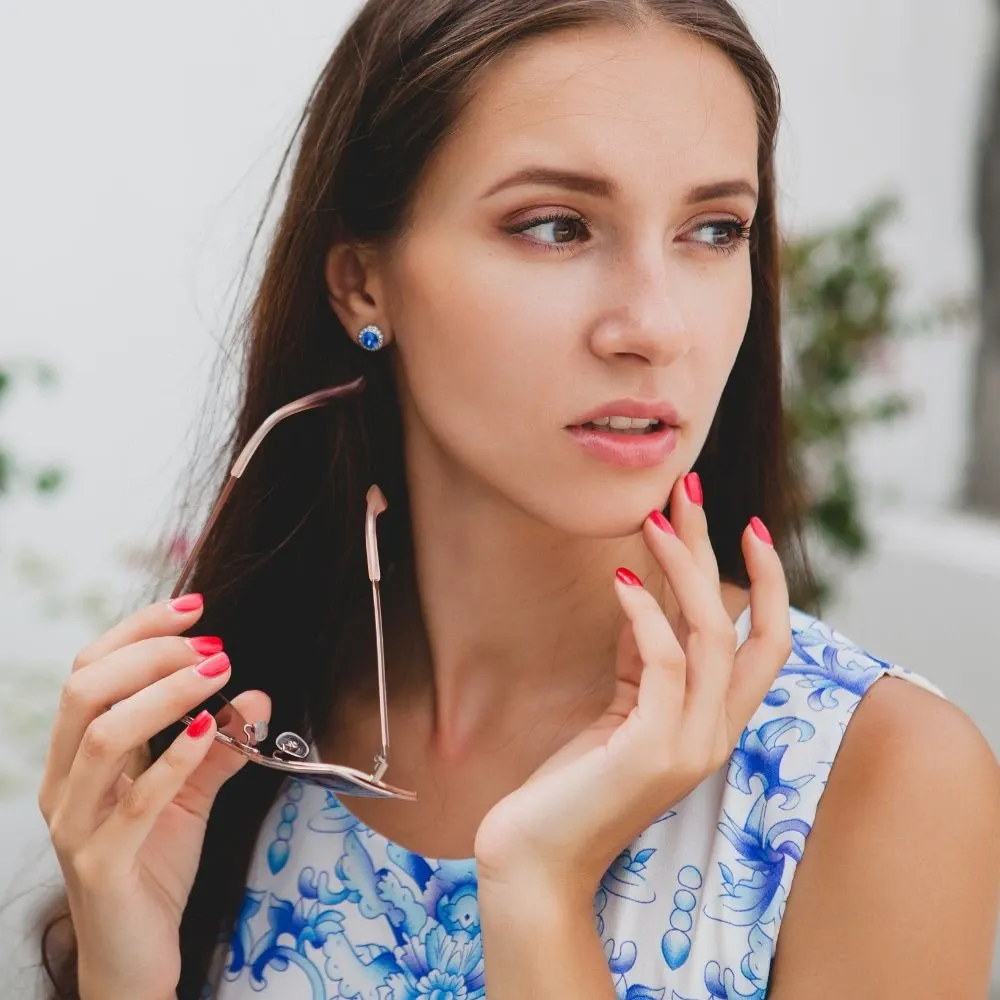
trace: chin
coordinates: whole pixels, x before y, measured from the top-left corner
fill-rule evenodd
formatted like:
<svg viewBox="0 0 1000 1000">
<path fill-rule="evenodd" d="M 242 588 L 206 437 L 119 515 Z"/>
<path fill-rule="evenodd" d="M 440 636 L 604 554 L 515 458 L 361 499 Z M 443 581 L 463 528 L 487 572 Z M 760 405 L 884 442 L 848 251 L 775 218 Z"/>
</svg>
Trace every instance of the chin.
<svg viewBox="0 0 1000 1000">
<path fill-rule="evenodd" d="M 652 503 L 639 509 L 633 505 L 627 510 L 595 510 L 588 516 L 584 513 L 575 519 L 575 524 L 568 530 L 581 537 L 600 539 L 613 539 L 627 537 L 639 533 L 646 518 L 652 509 L 662 509 L 662 504 Z"/>
<path fill-rule="evenodd" d="M 543 498 L 536 496 L 526 503 L 522 500 L 519 505 L 536 519 L 559 531 L 582 538 L 605 539 L 623 538 L 638 533 L 651 510 L 665 508 L 675 477 L 668 482 L 660 478 L 655 483 L 613 484 L 580 483 L 578 487 L 567 489 L 564 483 Z"/>
</svg>

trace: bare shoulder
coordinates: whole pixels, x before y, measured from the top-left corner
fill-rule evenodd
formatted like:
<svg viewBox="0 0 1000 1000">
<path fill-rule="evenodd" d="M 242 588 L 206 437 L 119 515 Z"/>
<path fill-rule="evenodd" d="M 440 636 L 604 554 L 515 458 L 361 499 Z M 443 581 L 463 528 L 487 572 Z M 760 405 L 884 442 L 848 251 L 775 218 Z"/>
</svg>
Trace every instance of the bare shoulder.
<svg viewBox="0 0 1000 1000">
<path fill-rule="evenodd" d="M 837 759 L 837 764 L 846 763 L 845 771 L 860 763 L 876 764 L 875 773 L 883 773 L 915 760 L 924 768 L 951 774 L 955 761 L 948 750 L 963 754 L 963 761 L 973 768 L 978 767 L 980 777 L 997 779 L 997 760 L 985 738 L 966 713 L 953 703 L 915 684 L 898 677 L 886 676 L 872 686 L 856 708 Z M 863 759 L 869 754 L 877 754 L 877 761 Z M 924 782 L 914 780 L 911 776 L 912 785 L 919 786 Z M 1000 785 L 994 783 L 994 789 L 1000 793 Z"/>
<path fill-rule="evenodd" d="M 887 676 L 875 682 L 855 709 L 830 774 L 787 901 L 772 969 L 770 999 L 785 1000 L 839 995 L 923 997 L 986 997 L 1000 894 L 1000 766 L 985 738 L 964 712 L 943 698 L 903 679 Z"/>
</svg>

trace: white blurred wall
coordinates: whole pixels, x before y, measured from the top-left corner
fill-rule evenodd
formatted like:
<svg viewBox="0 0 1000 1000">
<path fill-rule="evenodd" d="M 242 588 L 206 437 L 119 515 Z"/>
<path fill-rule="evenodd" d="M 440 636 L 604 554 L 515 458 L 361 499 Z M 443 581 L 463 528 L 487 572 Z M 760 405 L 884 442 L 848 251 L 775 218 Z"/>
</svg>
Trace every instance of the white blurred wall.
<svg viewBox="0 0 1000 1000">
<path fill-rule="evenodd" d="M 127 603 L 119 546 L 152 539 L 185 458 L 237 273 L 266 190 L 307 91 L 356 4 L 311 0 L 279 5 L 255 0 L 140 5 L 109 0 L 31 4 L 0 0 L 0 359 L 40 356 L 56 364 L 62 385 L 52 396 L 20 391 L 3 410 L 0 437 L 34 459 L 55 459 L 71 472 L 68 488 L 50 502 L 4 502 L 0 527 L 0 667 L 62 672 L 92 632 L 82 619 L 48 620 L 10 570 L 19 553 L 29 549 L 60 564 L 64 593 L 97 583 Z M 971 230 L 971 175 L 977 108 L 994 21 L 989 0 L 879 0 L 744 0 L 742 5 L 779 72 L 785 97 L 779 180 L 786 226 L 797 230 L 840 219 L 882 191 L 900 194 L 906 212 L 889 241 L 905 283 L 907 304 L 917 308 L 974 288 L 975 264 Z M 967 442 L 965 423 L 974 333 L 960 329 L 910 345 L 891 358 L 886 378 L 919 395 L 922 409 L 898 428 L 873 433 L 858 446 L 859 459 L 881 527 L 878 552 L 848 578 L 843 598 L 826 617 L 877 654 L 927 674 L 970 713 L 1000 751 L 1000 674 L 993 620 L 1000 603 L 1000 528 L 946 515 L 957 497 Z M 0 886 L 21 862 L 15 845 L 34 835 L 30 798 L 6 807 Z"/>
</svg>

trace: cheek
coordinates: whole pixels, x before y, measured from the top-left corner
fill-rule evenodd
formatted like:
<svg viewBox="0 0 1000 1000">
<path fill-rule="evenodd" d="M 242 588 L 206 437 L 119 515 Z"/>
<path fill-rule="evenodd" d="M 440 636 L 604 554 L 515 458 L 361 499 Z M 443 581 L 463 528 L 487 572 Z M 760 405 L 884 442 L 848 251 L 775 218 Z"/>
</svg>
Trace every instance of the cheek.
<svg viewBox="0 0 1000 1000">
<path fill-rule="evenodd" d="M 551 404 L 552 378 L 565 369 L 572 345 L 572 332 L 580 327 L 564 297 L 541 294 L 539 289 L 525 289 L 523 268 L 508 267 L 489 249 L 442 239 L 426 238 L 410 245 L 402 256 L 395 280 L 398 298 L 392 305 L 398 329 L 397 345 L 409 393 L 423 421 L 448 438 L 467 436 L 469 431 L 493 431 L 502 420 L 513 434 L 518 426 L 536 424 Z M 455 436 L 448 428 L 460 423 L 464 434 Z"/>
<path fill-rule="evenodd" d="M 730 268 L 720 269 L 716 281 L 707 284 L 701 297 L 701 323 L 696 324 L 709 335 L 696 337 L 696 343 L 703 349 L 705 361 L 704 377 L 713 380 L 722 379 L 723 384 L 731 368 L 744 338 L 749 318 L 752 299 L 752 280 L 749 260 L 744 257 L 731 263 Z"/>
<path fill-rule="evenodd" d="M 720 297 L 719 307 L 723 314 L 721 321 L 725 332 L 721 338 L 723 352 L 728 357 L 731 368 L 745 336 L 750 316 L 750 305 L 753 299 L 753 282 L 751 277 L 749 260 L 740 273 L 740 279 L 725 297 Z"/>
<path fill-rule="evenodd" d="M 752 283 L 749 262 L 734 262 L 728 274 L 717 274 L 717 280 L 701 285 L 696 301 L 691 303 L 688 315 L 691 332 L 691 344 L 688 369 L 697 391 L 692 399 L 692 443 L 699 449 L 707 434 L 746 333 L 752 298 Z"/>
</svg>

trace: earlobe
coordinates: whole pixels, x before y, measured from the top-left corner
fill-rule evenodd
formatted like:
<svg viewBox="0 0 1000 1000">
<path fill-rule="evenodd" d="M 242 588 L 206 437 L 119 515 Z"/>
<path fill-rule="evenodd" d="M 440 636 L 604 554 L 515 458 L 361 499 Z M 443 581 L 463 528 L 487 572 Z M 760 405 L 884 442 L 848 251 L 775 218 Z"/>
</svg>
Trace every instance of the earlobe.
<svg viewBox="0 0 1000 1000">
<path fill-rule="evenodd" d="M 385 342 L 384 322 L 380 305 L 381 296 L 377 294 L 378 280 L 374 270 L 374 261 L 350 244 L 337 244 L 330 249 L 326 256 L 324 274 L 330 306 L 351 338 L 367 350 L 378 350 Z"/>
</svg>

